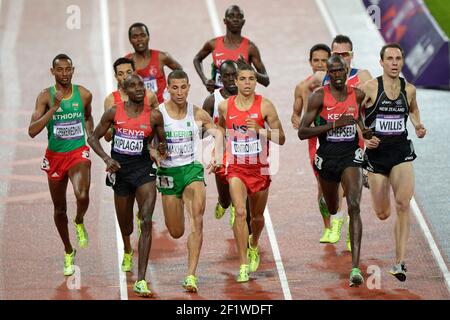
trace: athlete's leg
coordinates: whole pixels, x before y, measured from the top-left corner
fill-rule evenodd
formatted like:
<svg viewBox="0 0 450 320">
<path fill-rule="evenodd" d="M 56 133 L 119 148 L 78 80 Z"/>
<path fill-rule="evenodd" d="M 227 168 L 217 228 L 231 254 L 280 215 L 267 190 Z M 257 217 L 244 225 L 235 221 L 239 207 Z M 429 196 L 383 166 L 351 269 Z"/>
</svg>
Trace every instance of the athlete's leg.
<svg viewBox="0 0 450 320">
<path fill-rule="evenodd" d="M 183 236 L 185 228 L 184 205 L 182 199 L 175 196 L 177 195 L 164 195 L 163 193 L 162 198 L 163 210 L 164 214 L 166 227 L 167 227 L 170 234 L 173 238 L 177 239 Z"/>
<path fill-rule="evenodd" d="M 387 219 L 390 215 L 390 186 L 389 177 L 384 175 L 375 173 L 369 172 L 368 177 L 369 184 L 372 201 L 372 207 L 376 214 L 379 219 L 383 220 Z"/>
<path fill-rule="evenodd" d="M 135 193 L 127 196 L 120 196 L 115 193 L 114 196 L 114 200 L 117 218 L 121 232 L 122 237 L 124 244 L 124 252 L 130 254 L 132 251 L 130 240 L 130 236 L 133 230 L 133 208 L 135 197 Z"/>
<path fill-rule="evenodd" d="M 156 198 L 156 185 L 155 181 L 151 181 L 140 186 L 136 190 L 136 197 L 141 217 L 141 235 L 139 239 L 138 252 L 139 252 L 138 273 L 137 281 L 144 280 L 147 268 L 152 239 L 152 219 Z"/>
<path fill-rule="evenodd" d="M 396 248 L 396 264 L 404 262 L 406 251 L 406 246 L 409 235 L 410 224 L 409 220 L 410 210 L 410 202 L 414 192 L 414 175 L 412 162 L 404 162 L 392 168 L 389 179 L 393 189 L 397 214 L 397 218 L 395 226 Z"/>
<path fill-rule="evenodd" d="M 230 192 L 233 204 L 235 208 L 235 221 L 233 226 L 233 230 L 236 242 L 240 264 L 240 265 L 244 265 L 248 264 L 247 257 L 247 246 L 249 233 L 248 228 L 246 221 L 247 212 L 246 208 L 247 194 L 247 189 L 245 185 L 242 180 L 236 177 L 232 177 L 229 181 L 230 185 Z"/>
<path fill-rule="evenodd" d="M 216 183 L 218 194 L 218 201 L 221 206 L 226 209 L 230 206 L 231 202 L 231 198 L 229 190 L 229 185 L 224 183 L 220 177 L 216 175 L 215 176 Z"/>
<path fill-rule="evenodd" d="M 195 275 L 203 240 L 203 217 L 205 209 L 206 197 L 206 193 L 205 186 L 203 181 L 195 181 L 186 186 L 183 192 L 183 203 L 187 206 L 190 226 L 190 232 L 187 243 L 188 249 L 188 275 Z"/>
<path fill-rule="evenodd" d="M 269 188 L 258 192 L 248 197 L 250 205 L 251 220 L 251 224 L 252 234 L 250 246 L 254 248 L 258 246 L 260 236 L 264 227 L 265 222 L 264 217 L 264 213 L 267 202 L 269 192 Z"/>
<path fill-rule="evenodd" d="M 318 178 L 319 180 L 320 185 L 329 213 L 332 215 L 336 214 L 338 210 L 339 206 L 339 194 L 338 190 L 339 188 L 339 184 L 338 182 L 330 181 L 324 179 L 319 176 Z"/>
<path fill-rule="evenodd" d="M 77 203 L 77 212 L 75 220 L 75 223 L 82 224 L 89 205 L 90 174 L 91 163 L 87 161 L 83 161 L 78 163 L 72 167 L 68 171 L 68 175 L 73 187 Z"/>
<path fill-rule="evenodd" d="M 324 227 L 328 229 L 331 228 L 330 222 L 331 218 L 329 214 L 328 210 L 326 207 L 326 212 L 322 212 L 323 210 L 321 207 L 321 203 L 323 196 L 323 192 L 322 192 L 318 178 L 319 177 L 316 177 L 317 187 L 317 199 L 322 218 L 323 219 Z"/>
<path fill-rule="evenodd" d="M 360 249 L 362 233 L 362 223 L 360 213 L 360 202 L 362 190 L 362 169 L 358 167 L 347 167 L 343 172 L 341 179 L 344 190 L 345 190 L 349 216 L 350 216 L 350 239 L 352 251 L 352 268 L 359 268 Z"/>
<path fill-rule="evenodd" d="M 67 175 L 64 179 L 60 180 L 54 180 L 48 179 L 48 183 L 51 196 L 54 208 L 54 221 L 65 248 L 65 252 L 69 254 L 73 252 L 73 249 L 70 242 L 68 227 L 66 193 L 68 181 Z"/>
</svg>

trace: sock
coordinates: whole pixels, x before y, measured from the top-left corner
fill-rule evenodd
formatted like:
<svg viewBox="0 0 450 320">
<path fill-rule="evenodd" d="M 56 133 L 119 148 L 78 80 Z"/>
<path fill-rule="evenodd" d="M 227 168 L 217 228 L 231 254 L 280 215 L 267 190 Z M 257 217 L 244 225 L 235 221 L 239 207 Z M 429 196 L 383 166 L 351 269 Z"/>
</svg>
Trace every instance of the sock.
<svg viewBox="0 0 450 320">
<path fill-rule="evenodd" d="M 342 211 L 338 211 L 334 216 L 334 218 L 335 218 L 338 219 L 336 218 L 342 219 L 343 217 L 343 212 Z"/>
</svg>

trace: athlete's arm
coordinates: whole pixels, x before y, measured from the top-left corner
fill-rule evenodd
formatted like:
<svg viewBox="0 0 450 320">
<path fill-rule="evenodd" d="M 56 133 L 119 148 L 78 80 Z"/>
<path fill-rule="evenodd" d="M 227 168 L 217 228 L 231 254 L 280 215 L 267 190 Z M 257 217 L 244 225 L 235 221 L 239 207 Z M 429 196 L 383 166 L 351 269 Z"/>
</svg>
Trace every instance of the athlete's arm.
<svg viewBox="0 0 450 320">
<path fill-rule="evenodd" d="M 152 110 L 153 110 L 157 109 L 159 105 L 156 94 L 150 90 L 146 90 L 146 96 L 148 103 L 150 106 Z"/>
<path fill-rule="evenodd" d="M 55 92 L 54 103 L 55 104 L 51 105 L 51 98 L 49 89 L 45 89 L 37 97 L 35 105 L 35 109 L 32 115 L 29 126 L 28 133 L 31 138 L 33 138 L 41 132 L 45 128 L 47 124 L 51 119 L 53 115 L 60 106 L 61 101 L 63 97 L 62 92 Z"/>
<path fill-rule="evenodd" d="M 104 150 L 100 143 L 99 139 L 103 137 L 108 130 L 112 125 L 115 117 L 116 111 L 116 107 L 114 106 L 109 109 L 105 111 L 100 121 L 93 132 L 88 138 L 88 143 L 94 151 L 105 163 L 107 167 L 106 170 L 111 173 L 116 171 L 120 169 L 120 164 L 109 156 Z"/>
<path fill-rule="evenodd" d="M 85 126 L 85 130 L 87 134 L 88 137 L 92 135 L 94 128 L 94 123 L 92 113 L 92 105 L 91 107 L 92 99 L 92 95 L 90 91 L 89 91 L 85 88 L 81 86 L 79 86 L 80 95 L 84 101 L 83 102 L 84 106 Z"/>
<path fill-rule="evenodd" d="M 259 50 L 256 45 L 252 42 L 250 40 L 249 45 L 248 51 L 249 57 L 249 62 L 254 65 L 255 68 L 257 72 L 256 73 L 257 82 L 261 84 L 266 87 L 270 84 L 270 80 L 265 67 L 262 61 Z"/>
<path fill-rule="evenodd" d="M 358 109 L 358 117 L 357 121 L 358 127 L 358 131 L 360 131 L 365 140 L 366 139 L 371 139 L 372 137 L 372 131 L 368 128 L 365 127 L 363 112 L 364 107 L 362 106 L 362 102 L 363 102 L 365 98 L 365 93 L 360 90 L 356 88 L 355 87 L 356 101 L 357 99 Z"/>
<path fill-rule="evenodd" d="M 162 62 L 162 66 L 166 65 L 167 66 L 171 69 L 173 70 L 178 69 L 182 70 L 183 69 L 180 63 L 177 62 L 169 53 L 165 52 L 160 52 L 159 55 L 160 61 Z"/>
<path fill-rule="evenodd" d="M 159 109 L 151 110 L 150 122 L 152 125 L 152 129 L 156 136 L 158 141 L 157 149 L 154 149 L 158 151 L 156 154 L 152 152 L 153 147 L 150 147 L 151 155 L 153 159 L 154 159 L 158 166 L 160 166 L 160 160 L 167 158 L 167 145 L 165 133 L 164 128 L 164 122 L 163 117 Z"/>
<path fill-rule="evenodd" d="M 365 96 L 364 100 L 363 100 L 362 104 L 364 108 L 368 108 L 372 106 L 375 102 L 377 94 L 378 88 L 378 80 L 376 79 L 372 79 L 357 87 L 359 89 L 364 92 Z"/>
<path fill-rule="evenodd" d="M 360 81 L 357 87 L 357 88 L 361 89 L 362 86 L 367 82 L 373 78 L 369 71 L 364 69 L 359 69 L 357 74 Z"/>
<path fill-rule="evenodd" d="M 269 126 L 270 130 L 267 130 L 259 125 L 254 119 L 248 118 L 246 120 L 246 124 L 249 130 L 255 130 L 258 134 L 266 136 L 268 140 L 269 140 L 277 144 L 282 145 L 285 143 L 285 135 L 275 107 L 271 101 L 265 98 L 263 98 L 261 109 L 262 116 Z"/>
<path fill-rule="evenodd" d="M 203 69 L 202 61 L 210 54 L 213 52 L 214 48 L 214 39 L 211 40 L 206 42 L 202 48 L 195 56 L 193 60 L 193 63 L 197 73 L 201 79 L 202 82 L 205 86 L 207 90 L 211 93 L 214 91 L 215 87 L 215 80 L 213 79 L 208 79 L 205 75 Z"/>
<path fill-rule="evenodd" d="M 354 117 L 350 115 L 343 115 L 337 120 L 333 122 L 328 122 L 325 124 L 318 126 L 310 127 L 316 117 L 322 109 L 323 105 L 323 99 L 324 93 L 323 89 L 320 89 L 315 92 L 311 94 L 308 100 L 307 109 L 303 117 L 302 118 L 298 132 L 298 137 L 302 140 L 310 138 L 316 136 L 318 136 L 334 128 L 345 126 L 354 123 L 355 121 Z"/>
<path fill-rule="evenodd" d="M 111 94 L 107 96 L 104 101 L 104 112 L 105 112 L 114 105 L 114 99 L 113 94 Z M 105 141 L 110 142 L 112 138 L 112 131 L 113 131 L 112 127 L 111 127 L 104 136 Z"/>
<path fill-rule="evenodd" d="M 416 87 L 408 83 L 406 86 L 406 89 L 409 102 L 409 116 L 413 125 L 415 129 L 416 134 L 418 138 L 423 138 L 426 134 L 426 130 L 423 124 L 421 123 L 420 118 L 420 114 L 419 109 L 416 98 Z"/>
<path fill-rule="evenodd" d="M 300 122 L 303 106 L 303 86 L 304 82 L 302 80 L 302 82 L 298 84 L 295 88 L 294 95 L 293 112 L 291 116 L 291 121 L 294 128 L 298 130 L 299 128 Z"/>
</svg>

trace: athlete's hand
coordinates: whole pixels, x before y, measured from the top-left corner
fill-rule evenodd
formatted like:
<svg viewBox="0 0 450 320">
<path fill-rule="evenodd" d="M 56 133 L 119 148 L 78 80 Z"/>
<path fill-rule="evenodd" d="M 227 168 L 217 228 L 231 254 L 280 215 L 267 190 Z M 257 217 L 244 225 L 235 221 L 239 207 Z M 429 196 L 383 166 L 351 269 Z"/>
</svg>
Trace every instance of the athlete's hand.
<svg viewBox="0 0 450 320">
<path fill-rule="evenodd" d="M 208 79 L 204 84 L 208 92 L 213 93 L 215 89 L 215 80 L 213 79 Z"/>
<path fill-rule="evenodd" d="M 53 107 L 56 109 L 58 109 L 60 106 L 61 102 L 63 98 L 63 94 L 62 91 L 56 91 L 54 97 L 54 103 Z"/>
<path fill-rule="evenodd" d="M 300 118 L 297 114 L 293 113 L 291 117 L 291 122 L 293 126 L 294 129 L 298 130 L 300 125 Z"/>
<path fill-rule="evenodd" d="M 415 128 L 416 134 L 418 138 L 423 138 L 426 134 L 426 130 L 424 126 L 422 125 L 424 124 L 419 123 Z"/>
<path fill-rule="evenodd" d="M 121 168 L 120 163 L 108 156 L 106 156 L 104 160 L 104 161 L 106 165 L 106 171 L 112 173 L 116 172 L 117 171 Z"/>
<path fill-rule="evenodd" d="M 263 129 L 255 120 L 251 118 L 248 118 L 244 121 L 246 121 L 246 123 L 248 130 L 252 130 L 257 132 L 255 133 L 259 133 L 259 130 L 262 129 Z"/>
<path fill-rule="evenodd" d="M 362 135 L 364 139 L 368 140 L 372 139 L 373 135 L 373 131 L 369 128 L 364 128 L 362 131 Z"/>
<path fill-rule="evenodd" d="M 161 155 L 160 154 L 157 149 L 153 148 L 150 148 L 149 152 L 150 154 L 150 156 L 153 161 L 158 167 L 160 166 L 160 162 L 162 159 Z"/>
<path fill-rule="evenodd" d="M 161 161 L 162 160 L 167 158 L 167 143 L 163 142 L 159 142 L 157 148 Z"/>
<path fill-rule="evenodd" d="M 108 130 L 104 136 L 105 141 L 110 142 L 112 139 L 112 130 L 111 128 L 109 129 Z"/>
<path fill-rule="evenodd" d="M 368 149 L 374 149 L 378 147 L 379 145 L 380 139 L 375 136 L 372 136 L 372 138 L 368 140 L 365 140 L 365 144 Z"/>
<path fill-rule="evenodd" d="M 354 124 L 356 121 L 353 115 L 342 114 L 341 117 L 334 122 L 334 128 L 343 127 L 349 125 Z"/>
</svg>

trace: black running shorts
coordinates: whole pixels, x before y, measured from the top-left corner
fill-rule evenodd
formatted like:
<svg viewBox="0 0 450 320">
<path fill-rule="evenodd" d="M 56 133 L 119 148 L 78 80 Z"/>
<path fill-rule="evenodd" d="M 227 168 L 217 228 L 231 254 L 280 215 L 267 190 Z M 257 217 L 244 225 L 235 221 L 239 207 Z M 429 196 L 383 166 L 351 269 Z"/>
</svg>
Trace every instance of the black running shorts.
<svg viewBox="0 0 450 320">
<path fill-rule="evenodd" d="M 136 189 L 141 186 L 145 184 L 156 180 L 156 170 L 152 167 L 152 163 L 148 162 L 143 163 L 138 163 L 126 166 L 122 166 L 114 175 L 108 174 L 106 178 L 106 184 L 112 187 L 116 195 L 121 196 L 128 196 L 135 193 Z"/>
<path fill-rule="evenodd" d="M 314 161 L 314 165 L 317 171 L 319 176 L 326 181 L 337 182 L 337 183 L 341 182 L 341 177 L 344 170 L 349 167 L 362 167 L 363 161 L 363 152 L 361 148 L 357 148 L 353 154 L 351 153 L 346 155 L 329 157 L 325 155 L 320 155 L 316 153 Z"/>
</svg>

